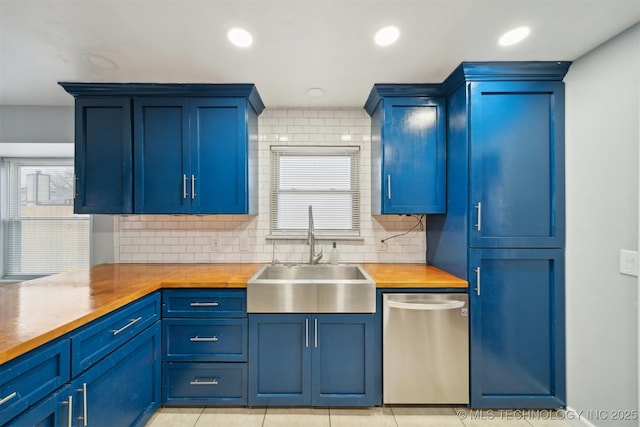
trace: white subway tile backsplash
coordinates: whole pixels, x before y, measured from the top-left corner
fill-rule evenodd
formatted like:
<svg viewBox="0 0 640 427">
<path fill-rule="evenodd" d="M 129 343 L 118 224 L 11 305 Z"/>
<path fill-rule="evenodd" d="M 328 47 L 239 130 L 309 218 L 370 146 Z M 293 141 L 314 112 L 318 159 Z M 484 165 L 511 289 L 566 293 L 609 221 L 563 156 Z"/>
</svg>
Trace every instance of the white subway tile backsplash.
<svg viewBox="0 0 640 427">
<path fill-rule="evenodd" d="M 361 240 L 337 241 L 341 262 L 380 262 L 425 263 L 425 233 L 417 228 L 406 235 L 387 240 L 386 251 L 379 251 L 379 240 L 410 230 L 417 222 L 416 217 L 396 216 L 371 216 L 370 147 L 370 120 L 363 108 L 289 108 L 265 109 L 259 118 L 259 214 L 251 216 L 243 215 L 125 215 L 116 217 L 114 227 L 115 262 L 196 262 L 200 263 L 241 262 L 271 262 L 274 241 L 268 240 L 269 224 L 270 145 L 356 145 L 361 147 Z M 305 240 L 277 240 L 276 259 L 282 262 L 307 262 L 308 248 Z M 332 245 L 330 241 L 319 241 L 327 260 Z M 240 251 L 240 239 L 246 240 L 248 250 Z M 343 135 L 350 135 L 350 139 L 343 141 Z"/>
</svg>

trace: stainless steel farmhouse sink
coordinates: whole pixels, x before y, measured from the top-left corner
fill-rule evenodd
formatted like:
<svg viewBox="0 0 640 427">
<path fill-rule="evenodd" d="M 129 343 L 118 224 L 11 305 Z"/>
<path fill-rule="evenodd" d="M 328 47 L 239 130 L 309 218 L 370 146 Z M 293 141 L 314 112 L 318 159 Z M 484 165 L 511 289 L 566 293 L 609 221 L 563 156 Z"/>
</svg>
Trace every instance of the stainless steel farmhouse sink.
<svg viewBox="0 0 640 427">
<path fill-rule="evenodd" d="M 247 312 L 252 313 L 371 313 L 375 312 L 375 302 L 376 298 L 375 283 L 360 265 L 308 265 L 268 265 L 261 268 L 247 283 Z"/>
</svg>

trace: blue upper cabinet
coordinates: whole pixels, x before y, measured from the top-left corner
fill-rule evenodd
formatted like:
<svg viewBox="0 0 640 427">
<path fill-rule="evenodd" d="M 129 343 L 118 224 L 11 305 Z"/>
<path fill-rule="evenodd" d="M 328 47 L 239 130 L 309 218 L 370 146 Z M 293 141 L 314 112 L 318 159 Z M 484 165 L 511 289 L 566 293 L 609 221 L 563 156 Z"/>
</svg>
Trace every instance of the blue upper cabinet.
<svg viewBox="0 0 640 427">
<path fill-rule="evenodd" d="M 130 97 L 112 98 L 90 98 L 78 97 L 75 104 L 75 158 L 80 160 L 75 162 L 75 188 L 74 213 L 89 213 L 108 214 L 131 213 L 133 208 L 132 197 L 132 146 L 131 123 L 131 101 Z"/>
<path fill-rule="evenodd" d="M 438 85 L 375 85 L 364 108 L 371 115 L 372 163 L 372 214 L 401 214 L 444 213 L 446 206 L 445 194 L 446 186 L 446 157 L 446 132 L 445 99 Z"/>
<path fill-rule="evenodd" d="M 265 107 L 253 84 L 179 84 L 59 83 L 76 98 L 76 168 L 77 182 L 76 213 L 202 214 L 256 214 L 258 205 L 258 116 Z"/>
<path fill-rule="evenodd" d="M 498 82 L 472 82 L 469 87 L 471 108 L 470 119 L 470 180 L 471 184 L 470 199 L 473 208 L 469 234 L 471 247 L 544 248 L 562 247 L 564 243 L 564 100 L 563 83 L 559 81 L 523 82 L 502 81 Z"/>
<path fill-rule="evenodd" d="M 189 110 L 190 102 L 188 98 L 166 98 L 146 97 L 134 99 L 135 142 L 134 146 L 135 162 L 135 212 L 143 214 L 166 213 L 189 213 L 191 209 L 191 183 L 189 137 Z"/>
<path fill-rule="evenodd" d="M 191 115 L 191 133 L 192 209 L 193 213 L 205 213 L 216 212 L 230 214 L 257 213 L 257 185 L 254 181 L 257 176 L 257 114 L 247 104 L 246 99 L 236 98 L 200 98 L 192 100 Z"/>
</svg>

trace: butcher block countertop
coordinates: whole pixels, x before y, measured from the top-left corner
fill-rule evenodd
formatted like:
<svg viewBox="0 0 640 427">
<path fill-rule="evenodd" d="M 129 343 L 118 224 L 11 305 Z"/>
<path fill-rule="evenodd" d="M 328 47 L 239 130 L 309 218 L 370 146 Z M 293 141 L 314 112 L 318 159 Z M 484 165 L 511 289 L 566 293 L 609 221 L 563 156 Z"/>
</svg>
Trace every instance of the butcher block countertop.
<svg viewBox="0 0 640 427">
<path fill-rule="evenodd" d="M 24 282 L 0 286 L 0 364 L 11 360 L 148 294 L 163 288 L 246 288 L 247 281 L 263 264 L 102 264 L 93 267 L 58 274 Z M 412 264 L 361 264 L 376 283 L 378 288 L 466 288 L 468 282 L 431 266 Z"/>
</svg>

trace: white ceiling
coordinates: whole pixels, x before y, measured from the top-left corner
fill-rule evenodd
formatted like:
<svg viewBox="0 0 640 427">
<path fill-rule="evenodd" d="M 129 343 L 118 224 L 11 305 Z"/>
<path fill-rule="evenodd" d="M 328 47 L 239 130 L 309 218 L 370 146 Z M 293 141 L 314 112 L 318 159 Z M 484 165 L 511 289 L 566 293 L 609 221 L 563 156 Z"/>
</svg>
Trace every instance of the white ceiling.
<svg viewBox="0 0 640 427">
<path fill-rule="evenodd" d="M 640 20 L 640 0 L 246 0 L 0 0 L 0 105 L 72 105 L 72 97 L 56 84 L 61 81 L 255 83 L 267 107 L 294 106 L 363 106 L 373 83 L 441 82 L 461 61 L 574 60 Z M 533 33 L 521 44 L 505 48 L 497 45 L 497 38 L 505 31 L 519 25 L 529 25 Z M 372 38 L 377 29 L 390 23 L 400 27 L 401 35 L 397 44 L 384 48 L 374 45 Z M 243 26 L 254 35 L 254 45 L 241 50 L 229 44 L 225 32 L 232 26 Z M 100 69 L 87 61 L 87 54 L 102 55 L 118 64 L 115 70 Z M 321 87 L 327 92 L 323 98 L 311 98 L 304 93 L 309 87 Z"/>
</svg>

